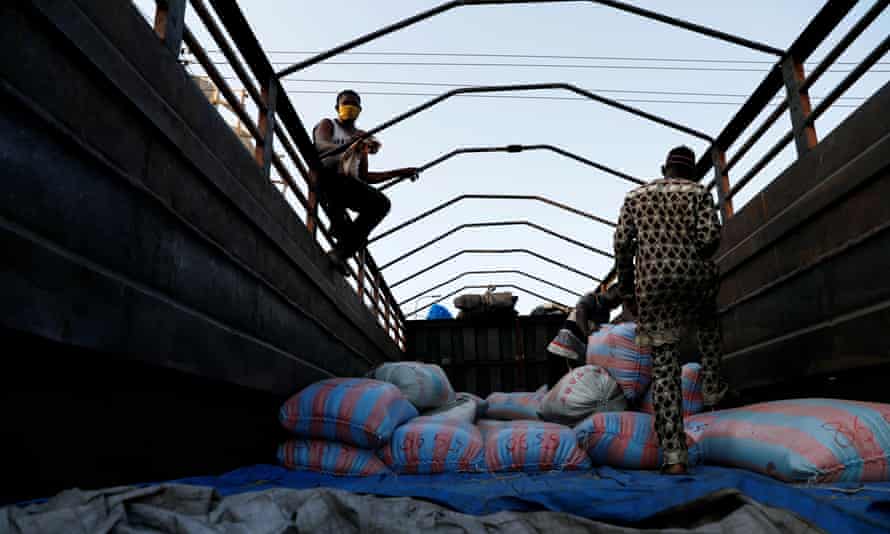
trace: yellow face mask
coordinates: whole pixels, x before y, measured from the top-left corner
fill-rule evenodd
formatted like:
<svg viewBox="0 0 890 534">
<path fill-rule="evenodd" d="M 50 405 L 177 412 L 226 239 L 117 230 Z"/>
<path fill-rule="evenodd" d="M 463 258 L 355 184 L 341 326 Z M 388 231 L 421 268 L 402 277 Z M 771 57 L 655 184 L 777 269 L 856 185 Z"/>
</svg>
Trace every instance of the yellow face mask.
<svg viewBox="0 0 890 534">
<path fill-rule="evenodd" d="M 355 120 L 359 115 L 362 109 L 358 106 L 350 104 L 343 104 L 338 107 L 338 116 L 341 121 L 348 121 Z"/>
</svg>

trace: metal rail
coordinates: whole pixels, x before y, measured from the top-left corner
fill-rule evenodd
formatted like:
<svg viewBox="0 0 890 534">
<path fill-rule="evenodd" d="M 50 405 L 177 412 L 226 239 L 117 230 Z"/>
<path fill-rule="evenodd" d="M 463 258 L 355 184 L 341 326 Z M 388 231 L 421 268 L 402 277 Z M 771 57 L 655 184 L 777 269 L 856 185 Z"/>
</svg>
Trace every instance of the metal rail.
<svg viewBox="0 0 890 534">
<path fill-rule="evenodd" d="M 469 6 L 523 4 L 582 2 L 593 3 L 606 6 L 696 33 L 772 55 L 781 56 L 784 51 L 765 44 L 669 16 L 613 0 L 456 0 L 439 5 L 433 8 L 352 40 L 283 69 L 277 75 L 278 79 L 284 77 L 347 51 L 435 16 L 459 7 Z"/>
<path fill-rule="evenodd" d="M 479 199 L 490 200 L 531 200 L 541 202 L 610 227 L 615 229 L 616 223 L 589 213 L 543 197 L 535 195 L 504 195 L 482 194 L 466 194 L 455 197 L 432 208 L 392 228 L 377 235 L 369 240 L 369 245 L 393 234 L 450 206 L 465 200 Z"/>
<path fill-rule="evenodd" d="M 592 280 L 596 282 L 601 282 L 600 279 L 544 256 L 531 250 L 525 249 L 463 249 L 418 271 L 417 271 L 393 284 L 389 287 L 394 288 L 432 269 L 450 261 L 464 254 L 503 254 L 520 253 L 530 255 L 581 276 Z"/>
<path fill-rule="evenodd" d="M 544 279 L 530 274 L 523 271 L 514 269 L 500 270 L 485 270 L 465 271 L 447 280 L 427 289 L 399 302 L 399 306 L 403 306 L 407 303 L 422 297 L 427 294 L 443 287 L 455 281 L 470 275 L 511 274 L 519 275 L 544 284 L 559 290 L 580 298 L 582 294 L 559 285 Z"/>
<path fill-rule="evenodd" d="M 714 139 L 707 134 L 656 115 L 591 92 L 571 84 L 563 83 L 538 83 L 534 84 L 499 85 L 466 87 L 451 90 L 431 99 L 368 130 L 355 138 L 355 142 L 363 140 L 402 122 L 451 98 L 459 95 L 498 92 L 509 92 L 551 90 L 563 90 L 571 92 L 608 106 L 621 110 L 634 115 L 712 143 Z M 350 145 L 345 144 L 319 155 L 322 159 L 340 154 L 349 149 Z"/>
<path fill-rule="evenodd" d="M 482 228 L 516 226 L 527 226 L 592 252 L 606 257 L 610 259 L 615 258 L 612 254 L 595 247 L 593 247 L 574 239 L 534 223 L 522 220 L 523 221 L 498 221 L 474 223 L 467 223 L 459 225 L 453 228 L 401 255 L 385 264 L 380 267 L 381 271 L 401 261 L 434 244 L 461 230 L 469 228 Z"/>
<path fill-rule="evenodd" d="M 444 296 L 421 307 L 414 311 L 410 315 L 415 315 L 425 310 L 435 304 L 437 304 L 451 297 L 469 289 L 510 288 L 518 290 L 533 296 L 542 300 L 547 301 L 565 308 L 570 308 L 567 305 L 557 300 L 549 298 L 517 285 L 511 284 L 490 284 L 488 285 L 470 285 L 464 286 Z"/>
<path fill-rule="evenodd" d="M 499 147 L 467 147 L 454 150 L 422 165 L 417 169 L 421 173 L 458 155 L 478 153 L 519 153 L 524 151 L 547 150 L 564 156 L 637 185 L 644 185 L 645 181 L 584 157 L 549 144 L 541 144 L 527 145 L 513 144 Z M 382 191 L 402 182 L 408 178 L 396 178 L 378 189 Z"/>
</svg>

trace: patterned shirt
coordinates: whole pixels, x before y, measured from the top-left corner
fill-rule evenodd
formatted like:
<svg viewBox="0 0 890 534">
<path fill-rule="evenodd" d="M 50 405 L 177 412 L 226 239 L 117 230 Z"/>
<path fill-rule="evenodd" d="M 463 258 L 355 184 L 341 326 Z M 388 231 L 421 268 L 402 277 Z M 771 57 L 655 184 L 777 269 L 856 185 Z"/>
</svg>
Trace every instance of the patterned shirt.
<svg viewBox="0 0 890 534">
<path fill-rule="evenodd" d="M 614 238 L 614 248 L 618 274 L 618 285 L 623 298 L 645 298 L 646 294 L 697 281 L 716 273 L 711 257 L 719 247 L 721 226 L 713 198 L 704 186 L 685 179 L 657 179 L 628 193 L 623 204 Z"/>
</svg>

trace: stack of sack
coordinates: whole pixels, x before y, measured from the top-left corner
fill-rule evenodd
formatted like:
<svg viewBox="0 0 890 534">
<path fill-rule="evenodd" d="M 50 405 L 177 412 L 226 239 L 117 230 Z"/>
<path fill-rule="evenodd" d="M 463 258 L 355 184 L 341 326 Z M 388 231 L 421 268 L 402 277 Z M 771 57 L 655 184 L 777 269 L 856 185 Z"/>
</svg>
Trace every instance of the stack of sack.
<svg viewBox="0 0 890 534">
<path fill-rule="evenodd" d="M 790 482 L 873 482 L 890 480 L 890 405 L 831 399 L 798 399 L 762 403 L 735 409 L 704 413 L 700 363 L 689 363 L 682 366 L 682 402 L 690 466 L 700 463 L 747 469 Z M 634 411 L 598 411 L 574 427 L 580 447 L 587 453 L 593 464 L 636 469 L 658 469 L 662 462 L 662 452 L 658 446 L 655 432 L 651 389 L 652 361 L 650 352 L 635 345 L 636 329 L 633 322 L 607 326 L 591 335 L 588 344 L 587 363 L 605 368 L 618 383 L 628 404 Z"/>
<path fill-rule="evenodd" d="M 478 428 L 473 424 L 477 415 L 484 409 L 484 402 L 472 394 L 456 394 L 442 369 L 438 366 L 416 362 L 385 363 L 363 378 L 340 378 L 324 380 L 311 385 L 296 394 L 282 406 L 279 417 L 282 425 L 298 437 L 281 445 L 278 451 L 279 462 L 289 468 L 339 475 L 364 476 L 388 472 L 409 473 L 473 472 L 484 470 L 483 442 Z"/>
</svg>

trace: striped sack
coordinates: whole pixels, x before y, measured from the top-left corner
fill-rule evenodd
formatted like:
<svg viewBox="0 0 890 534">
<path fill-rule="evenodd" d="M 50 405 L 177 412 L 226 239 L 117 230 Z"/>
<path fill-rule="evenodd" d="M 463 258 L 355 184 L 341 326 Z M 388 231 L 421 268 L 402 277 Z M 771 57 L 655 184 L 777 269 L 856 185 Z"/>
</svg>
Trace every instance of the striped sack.
<svg viewBox="0 0 890 534">
<path fill-rule="evenodd" d="M 454 400 L 455 394 L 450 382 L 442 368 L 437 365 L 418 362 L 387 362 L 370 372 L 369 377 L 395 384 L 412 404 L 419 409 L 437 408 Z"/>
<path fill-rule="evenodd" d="M 480 422 L 479 426 L 485 446 L 485 465 L 490 472 L 517 471 L 530 472 L 559 470 L 576 470 L 589 469 L 591 465 L 588 457 L 578 446 L 575 432 L 570 428 L 559 424 L 535 421 L 488 422 Z"/>
<path fill-rule="evenodd" d="M 595 412 L 625 410 L 627 402 L 615 380 L 605 369 L 594 365 L 584 365 L 570 371 L 545 395 L 540 404 L 539 415 L 543 420 L 572 425 Z"/>
<path fill-rule="evenodd" d="M 484 401 L 473 395 L 465 393 L 456 393 L 455 400 L 439 408 L 423 412 L 421 416 L 427 416 L 433 418 L 465 422 L 472 425 L 480 414 L 484 412 L 482 404 Z"/>
<path fill-rule="evenodd" d="M 648 413 L 626 412 L 608 412 L 598 413 L 586 419 L 575 427 L 576 436 L 580 447 L 585 450 L 594 465 L 606 465 L 618 468 L 635 469 L 657 469 L 661 467 L 663 459 L 654 427 L 654 417 Z M 687 445 L 689 449 L 689 464 L 694 465 L 699 462 L 699 454 L 694 442 L 687 435 Z"/>
<path fill-rule="evenodd" d="M 587 348 L 587 359 L 586 363 L 600 366 L 608 370 L 622 388 L 625 396 L 629 401 L 633 401 L 642 396 L 650 384 L 652 373 L 652 360 L 650 348 L 642 348 L 636 344 L 636 324 L 631 322 L 614 325 L 605 325 L 589 337 Z"/>
<path fill-rule="evenodd" d="M 321 440 L 289 440 L 278 447 L 277 456 L 280 464 L 290 469 L 297 470 L 305 470 L 341 476 L 366 476 L 390 472 L 372 450 L 358 448 L 346 444 Z"/>
<path fill-rule="evenodd" d="M 688 363 L 682 366 L 682 401 L 684 418 L 699 413 L 703 410 L 703 399 L 701 373 L 701 365 L 697 363 Z M 640 411 L 650 414 L 654 414 L 654 407 L 652 403 L 652 391 L 650 386 L 640 405 Z"/>
<path fill-rule="evenodd" d="M 397 426 L 418 415 L 417 411 L 394 385 L 376 380 L 361 378 L 334 378 L 317 382 L 305 388 L 285 402 L 279 412 L 279 420 L 285 428 L 302 437 L 343 442 L 365 448 L 374 449 L 387 442 Z"/>
<path fill-rule="evenodd" d="M 449 472 L 478 472 L 484 469 L 483 443 L 480 432 L 474 425 L 465 422 L 421 416 L 412 420 L 396 429 L 390 442 L 379 451 L 380 457 L 394 472 L 412 474 L 425 474 Z"/>
<path fill-rule="evenodd" d="M 890 405 L 830 399 L 799 399 L 762 403 L 735 409 L 700 414 L 686 419 L 686 432 L 700 445 L 704 463 L 720 464 L 752 470 L 789 482 L 873 482 L 890 480 L 887 461 L 890 454 Z"/>
<path fill-rule="evenodd" d="M 528 392 L 506 393 L 496 392 L 490 394 L 486 400 L 487 406 L 485 413 L 485 417 L 493 419 L 514 420 L 538 420 L 537 414 L 541 401 L 544 397 L 544 393 L 534 392 Z"/>
</svg>

